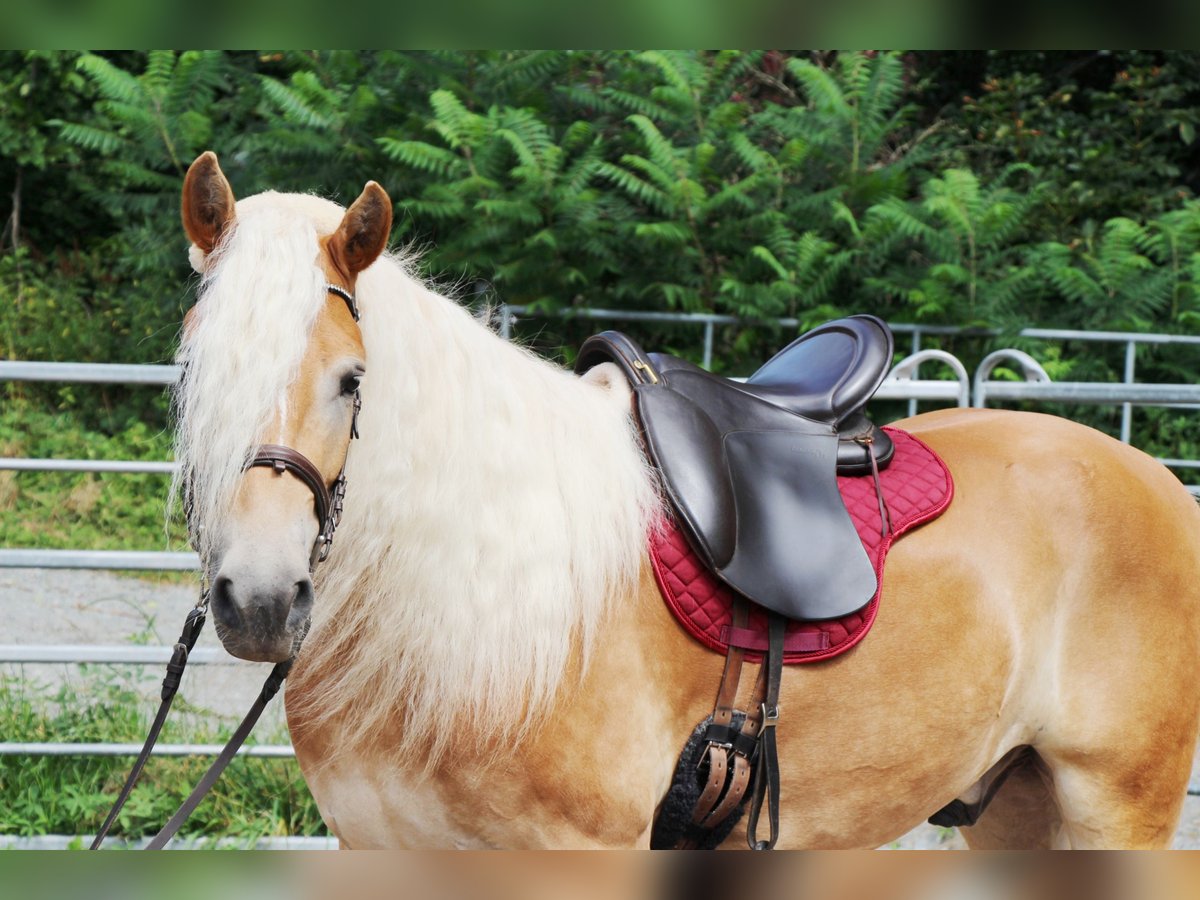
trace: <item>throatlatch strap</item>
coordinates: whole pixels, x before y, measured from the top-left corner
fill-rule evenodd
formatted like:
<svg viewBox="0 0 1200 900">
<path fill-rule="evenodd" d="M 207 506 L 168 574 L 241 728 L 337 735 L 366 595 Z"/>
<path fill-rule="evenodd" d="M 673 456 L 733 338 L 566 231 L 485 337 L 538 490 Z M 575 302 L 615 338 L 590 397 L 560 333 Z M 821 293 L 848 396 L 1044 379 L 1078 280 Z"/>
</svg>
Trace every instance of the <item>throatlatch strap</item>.
<svg viewBox="0 0 1200 900">
<path fill-rule="evenodd" d="M 778 703 L 782 674 L 785 621 L 781 615 L 771 612 L 768 619 L 769 649 L 762 668 L 767 672 L 766 696 L 762 706 L 762 733 L 747 828 L 747 837 L 750 848 L 756 850 L 773 850 L 778 838 L 779 821 L 780 777 L 775 731 L 779 714 Z M 764 796 L 768 805 L 769 834 L 768 841 L 757 840 L 757 826 Z"/>
<path fill-rule="evenodd" d="M 142 748 L 114 804 L 90 846 L 91 851 L 98 849 L 107 835 L 134 788 L 158 738 L 179 687 L 189 654 L 193 648 L 206 621 L 207 595 L 205 591 L 196 607 L 188 613 L 179 639 L 174 646 L 172 657 L 167 666 L 167 673 L 162 681 L 161 702 Z"/>
</svg>

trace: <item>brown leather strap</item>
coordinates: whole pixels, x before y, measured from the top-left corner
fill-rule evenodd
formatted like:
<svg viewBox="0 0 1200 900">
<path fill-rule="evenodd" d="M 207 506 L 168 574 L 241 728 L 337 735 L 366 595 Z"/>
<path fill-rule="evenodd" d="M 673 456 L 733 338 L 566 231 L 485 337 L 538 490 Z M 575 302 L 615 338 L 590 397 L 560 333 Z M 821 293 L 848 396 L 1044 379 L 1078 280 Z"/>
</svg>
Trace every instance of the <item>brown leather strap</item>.
<svg viewBox="0 0 1200 900">
<path fill-rule="evenodd" d="M 342 513 L 346 482 L 344 465 L 333 482 L 332 491 L 325 484 L 320 472 L 304 455 L 288 447 L 274 444 L 267 444 L 259 447 L 247 467 L 271 467 L 278 473 L 290 472 L 301 480 L 312 492 L 314 499 L 314 510 L 319 526 L 319 533 L 310 554 L 310 571 L 314 570 L 317 564 L 326 558 Z M 357 417 L 361 402 L 356 391 L 351 437 L 357 437 Z"/>
<path fill-rule="evenodd" d="M 856 442 L 864 446 L 868 455 L 881 518 L 881 537 L 886 538 L 893 531 L 889 512 L 881 485 L 877 456 L 873 437 L 869 433 L 866 437 L 856 438 Z"/>
<path fill-rule="evenodd" d="M 765 659 L 760 667 L 751 698 L 748 714 L 744 717 L 738 738 L 734 740 L 732 775 L 729 781 L 729 787 L 719 805 L 711 811 L 709 818 L 711 827 L 715 827 L 738 809 L 750 785 L 753 766 L 759 752 L 759 736 L 762 724 L 762 709 L 767 690 L 767 665 Z"/>
<path fill-rule="evenodd" d="M 177 692 L 189 655 L 205 623 L 209 596 L 205 590 L 196 606 L 188 613 L 179 639 L 176 643 L 162 684 L 160 705 L 141 750 L 116 800 L 90 846 L 91 851 L 98 849 L 107 835 L 130 795 L 153 750 Z"/>
<path fill-rule="evenodd" d="M 752 850 L 769 850 L 775 847 L 779 833 L 780 776 L 775 729 L 779 715 L 778 702 L 781 684 L 785 620 L 776 613 L 770 613 L 768 623 L 770 647 L 761 669 L 766 673 L 766 694 L 761 706 L 761 722 L 762 730 L 747 828 L 747 839 Z M 757 841 L 757 826 L 764 799 L 768 807 L 769 835 L 766 841 Z"/>
<path fill-rule="evenodd" d="M 315 503 L 315 513 L 318 521 L 323 527 L 328 517 L 331 505 L 331 495 L 320 472 L 303 454 L 286 446 L 274 444 L 266 444 L 258 447 L 247 468 L 262 467 L 271 467 L 279 474 L 290 472 L 304 482 L 313 494 Z"/>
<path fill-rule="evenodd" d="M 726 740 L 718 741 L 710 738 L 707 750 L 709 769 L 707 781 L 693 811 L 693 824 L 709 827 L 718 823 L 708 821 L 726 786 L 732 742 Z M 741 647 L 729 645 L 712 718 L 712 725 L 727 730 L 732 722 L 734 708 L 745 652 Z M 748 621 L 749 613 L 747 601 L 740 596 L 735 598 L 732 613 L 732 627 L 743 628 Z"/>
<path fill-rule="evenodd" d="M 267 705 L 279 690 L 295 659 L 294 655 L 289 659 L 274 666 L 253 705 L 219 755 L 185 801 L 168 822 L 144 849 L 151 850 L 162 849 L 172 838 L 216 782 L 249 735 Z"/>
</svg>

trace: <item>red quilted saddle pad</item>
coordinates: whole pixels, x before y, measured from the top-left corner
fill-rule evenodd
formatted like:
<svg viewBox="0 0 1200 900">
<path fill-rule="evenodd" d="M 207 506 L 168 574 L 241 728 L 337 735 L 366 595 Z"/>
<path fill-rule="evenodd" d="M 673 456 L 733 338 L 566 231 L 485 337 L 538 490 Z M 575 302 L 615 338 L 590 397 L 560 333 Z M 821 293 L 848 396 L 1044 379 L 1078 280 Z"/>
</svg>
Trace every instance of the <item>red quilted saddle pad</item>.
<svg viewBox="0 0 1200 900">
<path fill-rule="evenodd" d="M 953 495 L 953 481 L 944 463 L 929 447 L 905 431 L 887 427 L 896 449 L 892 461 L 879 477 L 893 527 L 888 537 L 882 537 L 879 507 L 872 477 L 838 477 L 839 489 L 865 549 L 874 566 L 881 587 L 864 607 L 846 616 L 828 621 L 789 621 L 785 639 L 784 663 L 803 663 L 829 659 L 856 645 L 870 629 L 878 610 L 885 557 L 892 543 L 906 532 L 937 517 L 948 507 Z M 651 537 L 649 549 L 654 573 L 662 596 L 682 627 L 705 646 L 723 653 L 727 650 L 734 592 L 706 569 L 673 521 L 666 522 L 660 533 Z M 748 645 L 766 650 L 766 615 L 763 609 L 752 603 L 748 630 L 755 633 Z M 747 634 L 738 642 L 747 646 Z"/>
</svg>

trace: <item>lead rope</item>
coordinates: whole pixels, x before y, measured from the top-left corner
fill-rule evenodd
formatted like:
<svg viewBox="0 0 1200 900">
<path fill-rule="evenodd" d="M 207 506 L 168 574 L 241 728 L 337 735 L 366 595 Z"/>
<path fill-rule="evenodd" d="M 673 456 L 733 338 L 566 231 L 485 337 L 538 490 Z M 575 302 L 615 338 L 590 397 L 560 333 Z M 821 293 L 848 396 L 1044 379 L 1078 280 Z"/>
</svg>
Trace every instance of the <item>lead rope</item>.
<svg viewBox="0 0 1200 900">
<path fill-rule="evenodd" d="M 209 589 L 202 571 L 202 587 L 196 606 L 188 613 L 179 639 L 174 646 L 162 685 L 161 702 L 142 748 L 114 804 L 90 846 L 90 851 L 99 849 L 130 795 L 151 755 L 181 682 L 188 658 L 206 621 L 209 599 Z M 145 849 L 163 849 L 213 786 L 249 735 L 268 703 L 277 694 L 290 671 L 309 628 L 307 624 L 295 641 L 289 659 L 274 666 L 255 701 L 224 748 L 186 800 Z M 309 572 L 311 577 L 317 565 L 327 557 L 342 512 L 347 480 L 343 463 L 330 494 L 329 506 L 310 557 Z M 360 316 L 354 295 L 337 285 L 325 284 L 326 290 L 344 299 L 355 322 L 359 322 Z M 358 417 L 362 406 L 360 390 L 355 390 L 351 427 L 351 439 L 359 438 Z M 192 521 L 192 503 L 190 483 L 185 488 L 185 514 L 190 528 Z M 191 542 L 198 550 L 198 541 L 193 534 Z M 319 497 L 317 489 L 309 485 L 315 498 Z M 284 466 L 295 474 L 298 466 Z"/>
<path fill-rule="evenodd" d="M 179 640 L 175 643 L 171 659 L 167 665 L 167 673 L 163 680 L 161 694 L 161 702 L 142 748 L 114 804 L 90 846 L 91 851 L 98 849 L 111 828 L 130 795 L 156 743 L 179 687 L 188 657 L 196 642 L 205 622 L 208 603 L 208 589 L 204 588 L 196 605 L 187 615 Z"/>
<path fill-rule="evenodd" d="M 275 665 L 250 709 L 221 752 L 181 806 L 145 849 L 150 850 L 162 849 L 174 836 L 219 778 L 251 732 L 271 699 L 278 693 L 294 662 L 302 642 L 307 633 L 307 627 L 293 644 L 293 653 L 289 659 Z"/>
</svg>

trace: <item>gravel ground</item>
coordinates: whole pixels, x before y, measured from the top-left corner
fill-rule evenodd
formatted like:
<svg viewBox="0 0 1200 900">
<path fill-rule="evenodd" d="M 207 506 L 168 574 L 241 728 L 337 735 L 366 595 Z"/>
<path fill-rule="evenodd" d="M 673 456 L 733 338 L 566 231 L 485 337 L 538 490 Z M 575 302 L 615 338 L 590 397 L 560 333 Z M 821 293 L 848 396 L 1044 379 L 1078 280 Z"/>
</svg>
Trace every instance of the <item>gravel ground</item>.
<svg viewBox="0 0 1200 900">
<path fill-rule="evenodd" d="M 163 645 L 174 643 L 185 614 L 196 599 L 194 584 L 164 584 L 102 572 L 41 569 L 0 569 L 0 614 L 5 625 L 0 643 L 125 645 L 136 642 Z M 180 693 L 199 718 L 217 716 L 235 723 L 249 707 L 269 669 L 265 665 L 243 662 L 226 655 L 209 627 L 201 637 L 199 646 L 218 648 L 218 663 L 189 666 Z M 79 666 L 67 664 L 0 664 L 0 671 L 55 686 L 80 680 Z M 903 849 L 953 849 L 963 846 L 957 832 L 926 825 L 913 830 L 892 846 Z M 1174 843 L 1176 849 L 1200 849 L 1200 797 L 1188 796 Z M 158 666 L 144 666 L 136 682 L 145 697 L 148 717 L 156 707 L 161 674 Z M 258 733 L 281 735 L 284 705 L 277 699 L 265 714 Z M 1193 790 L 1200 790 L 1200 753 L 1192 774 Z"/>
<path fill-rule="evenodd" d="M 0 569 L 0 610 L 5 624 L 0 643 L 35 644 L 127 645 L 137 643 L 169 647 L 177 639 L 186 614 L 198 597 L 195 583 L 166 584 L 104 572 L 45 569 Z M 224 652 L 209 623 L 196 646 L 216 648 L 218 662 L 188 666 L 171 716 L 193 709 L 196 719 L 218 717 L 235 724 L 250 707 L 270 667 L 238 660 Z M 83 674 L 77 664 L 0 664 L 0 673 L 14 674 L 55 688 L 78 683 Z M 110 669 L 121 678 L 130 677 L 146 698 L 147 718 L 156 710 L 163 672 L 160 664 L 140 666 L 89 666 L 93 669 Z M 268 743 L 279 739 L 283 721 L 283 703 L 277 697 L 262 718 L 255 735 L 275 735 Z"/>
</svg>

